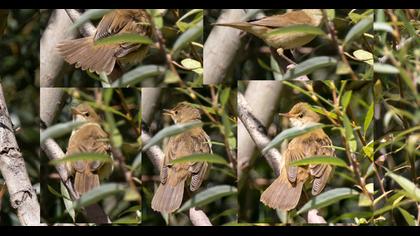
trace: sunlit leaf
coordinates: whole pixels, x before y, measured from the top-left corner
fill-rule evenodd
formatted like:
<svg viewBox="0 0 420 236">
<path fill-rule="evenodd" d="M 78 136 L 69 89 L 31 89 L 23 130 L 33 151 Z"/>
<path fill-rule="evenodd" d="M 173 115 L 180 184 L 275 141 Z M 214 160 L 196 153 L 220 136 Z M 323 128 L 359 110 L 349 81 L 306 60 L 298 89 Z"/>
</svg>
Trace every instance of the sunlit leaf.
<svg viewBox="0 0 420 236">
<path fill-rule="evenodd" d="M 119 44 L 126 43 L 145 44 L 152 44 L 153 42 L 150 38 L 136 33 L 120 33 L 122 34 L 118 34 L 103 38 L 96 41 L 95 40 L 95 45 L 100 45 Z"/>
<path fill-rule="evenodd" d="M 361 49 L 354 51 L 353 54 L 357 59 L 366 63 L 370 65 L 372 65 L 374 64 L 373 55 L 372 53 Z"/>
<path fill-rule="evenodd" d="M 389 172 L 386 174 L 390 177 L 400 185 L 405 191 L 406 195 L 414 200 L 419 202 L 420 200 L 420 189 L 412 182 L 406 178 L 395 174 L 391 172 Z"/>
<path fill-rule="evenodd" d="M 343 167 L 347 167 L 347 163 L 339 158 L 331 156 L 312 156 L 310 157 L 299 160 L 294 161 L 289 164 L 293 166 L 312 165 L 321 164 L 325 164 Z"/>
</svg>

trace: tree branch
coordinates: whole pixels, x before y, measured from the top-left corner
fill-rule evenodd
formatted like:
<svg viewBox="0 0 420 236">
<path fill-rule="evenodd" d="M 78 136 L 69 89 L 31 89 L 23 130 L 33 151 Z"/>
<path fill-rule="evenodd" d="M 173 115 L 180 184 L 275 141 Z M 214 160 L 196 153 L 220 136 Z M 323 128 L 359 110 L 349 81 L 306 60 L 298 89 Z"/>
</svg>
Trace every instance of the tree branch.
<svg viewBox="0 0 420 236">
<path fill-rule="evenodd" d="M 271 123 L 278 104 L 280 94 L 281 94 L 282 85 L 277 81 L 250 81 L 247 86 L 247 90 L 244 97 L 243 95 L 238 96 L 238 111 L 240 111 L 239 100 L 243 101 L 242 105 L 244 118 L 249 122 L 248 127 L 241 118 L 238 124 L 238 176 L 242 176 L 242 171 L 247 168 L 256 148 L 256 144 L 250 133 L 249 125 L 253 125 L 254 129 L 250 132 L 258 132 L 257 128 L 262 127 L 263 130 Z M 264 146 L 270 141 L 265 132 L 259 135 L 265 136 L 266 143 L 259 143 Z M 253 119 L 249 119 L 249 115 L 252 115 Z M 278 170 L 274 169 L 277 174 Z"/>
<path fill-rule="evenodd" d="M 6 182 L 10 198 L 11 206 L 17 210 L 17 215 L 21 224 L 24 225 L 40 225 L 40 207 L 38 201 L 36 192 L 31 183 L 26 169 L 25 162 L 19 148 L 14 134 L 14 130 L 12 125 L 5 101 L 1 84 L 0 85 L 0 170 Z"/>
</svg>

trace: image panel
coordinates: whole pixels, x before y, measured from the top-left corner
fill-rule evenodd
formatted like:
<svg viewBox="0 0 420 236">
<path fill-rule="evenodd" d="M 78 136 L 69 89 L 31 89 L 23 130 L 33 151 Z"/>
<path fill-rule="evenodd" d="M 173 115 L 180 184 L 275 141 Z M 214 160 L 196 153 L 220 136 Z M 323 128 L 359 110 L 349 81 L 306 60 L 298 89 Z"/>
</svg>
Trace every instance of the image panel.
<svg viewBox="0 0 420 236">
<path fill-rule="evenodd" d="M 236 152 L 236 89 L 219 85 L 215 86 L 199 88 L 142 88 L 142 101 L 143 123 L 142 128 L 143 153 L 144 157 L 142 181 L 143 185 L 143 225 L 193 225 L 197 226 L 210 225 L 235 225 L 237 221 L 237 188 L 236 167 L 237 163 Z"/>
<path fill-rule="evenodd" d="M 419 79 L 420 77 L 419 62 L 420 55 L 419 42 L 420 19 L 419 21 L 420 9 L 376 9 L 375 14 L 375 43 L 374 51 L 375 59 L 374 69 L 375 75 L 374 93 L 375 97 L 375 112 L 374 116 L 375 132 L 375 143 L 374 148 L 376 173 L 375 186 L 378 190 L 375 195 L 375 211 L 380 212 L 377 216 L 383 218 L 378 224 L 387 225 L 419 226 L 419 212 L 418 204 L 419 196 L 419 181 L 420 171 L 419 154 L 420 135 L 419 131 L 420 113 Z"/>
<path fill-rule="evenodd" d="M 238 172 L 239 176 L 238 191 L 239 213 L 238 220 L 240 224 L 277 225 L 305 225 L 309 224 L 356 225 L 373 218 L 374 194 L 376 190 L 373 185 L 372 167 L 373 155 L 373 104 L 372 81 L 329 81 L 239 81 L 238 86 Z"/>
<path fill-rule="evenodd" d="M 44 19 L 42 27 L 41 48 L 41 87 L 147 87 L 180 86 L 185 85 L 197 87 L 202 85 L 202 47 L 203 11 L 199 9 L 192 10 L 188 9 L 88 9 L 81 10 L 73 9 L 58 9 L 54 10 L 42 10 L 41 14 Z"/>
<path fill-rule="evenodd" d="M 204 52 L 204 84 L 215 84 L 220 83 L 235 84 L 239 80 L 303 80 L 302 76 L 307 75 L 310 80 L 325 80 L 344 79 L 363 80 L 371 78 L 373 73 L 372 67 L 373 61 L 372 49 L 373 45 L 373 9 L 297 9 L 293 10 L 281 9 L 253 9 L 249 10 L 241 9 L 205 9 L 204 32 L 205 47 Z"/>
<path fill-rule="evenodd" d="M 19 225 L 39 225 L 40 221 L 39 192 L 40 188 L 39 129 L 39 42 L 40 14 L 38 9 L 0 9 L 0 225 L 14 226 Z"/>
<path fill-rule="evenodd" d="M 41 136 L 41 195 L 42 219 L 44 223 L 51 225 L 70 224 L 93 224 L 136 225 L 141 223 L 142 211 L 140 186 L 141 156 L 140 152 L 141 116 L 140 110 L 141 100 L 140 88 L 125 88 L 41 88 Z"/>
</svg>

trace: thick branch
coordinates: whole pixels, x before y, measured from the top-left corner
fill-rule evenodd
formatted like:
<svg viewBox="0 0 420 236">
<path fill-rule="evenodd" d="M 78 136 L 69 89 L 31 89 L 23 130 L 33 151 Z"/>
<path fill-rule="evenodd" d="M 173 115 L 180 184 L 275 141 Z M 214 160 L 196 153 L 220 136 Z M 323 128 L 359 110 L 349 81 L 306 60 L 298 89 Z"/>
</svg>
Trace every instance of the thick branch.
<svg viewBox="0 0 420 236">
<path fill-rule="evenodd" d="M 251 108 L 248 104 L 244 96 L 240 93 L 238 93 L 238 115 L 240 120 L 259 149 L 261 150 L 271 141 L 267 135 L 266 129 L 262 123 L 257 119 L 253 113 Z M 266 152 L 264 156 L 268 163 L 274 171 L 276 176 L 280 175 L 281 165 L 283 164 L 282 160 L 282 156 L 276 148 L 273 148 Z"/>
<path fill-rule="evenodd" d="M 277 110 L 279 98 L 281 93 L 282 85 L 277 81 L 249 81 L 245 95 L 245 100 L 256 119 L 261 123 L 263 127 L 267 127 L 271 123 L 276 110 Z M 238 122 L 238 176 L 242 176 L 242 171 L 248 167 L 254 153 L 256 146 L 242 122 Z"/>
<path fill-rule="evenodd" d="M 141 106 L 142 116 L 142 120 L 146 122 L 148 125 L 152 121 L 154 112 L 156 109 L 158 105 L 159 98 L 162 90 L 161 88 L 142 88 L 142 101 Z"/>
<path fill-rule="evenodd" d="M 76 37 L 77 33 L 75 30 L 68 30 L 72 24 L 72 22 L 69 18 L 66 13 L 63 9 L 54 10 L 49 20 L 48 25 L 43 34 L 40 43 L 40 77 L 41 87 L 53 87 L 57 85 L 58 81 L 62 76 L 63 72 L 64 59 L 58 53 L 56 49 L 56 45 L 60 42 L 66 39 L 72 39 Z"/>
<path fill-rule="evenodd" d="M 21 224 L 24 225 L 40 225 L 40 207 L 38 201 L 36 192 L 32 186 L 26 169 L 25 163 L 17 143 L 12 125 L 5 101 L 1 84 L 0 85 L 0 170 L 6 182 L 10 198 L 11 206 L 17 210 L 17 215 Z"/>
<path fill-rule="evenodd" d="M 156 171 L 159 172 L 163 162 L 164 156 L 164 154 L 160 147 L 156 145 L 153 145 L 153 146 L 146 150 L 145 151 L 149 159 L 152 163 Z M 147 143 L 151 138 L 151 136 L 144 130 L 142 130 L 142 134 L 141 137 L 142 143 Z"/>
<path fill-rule="evenodd" d="M 95 33 L 96 29 L 91 22 L 86 22 L 80 27 L 79 28 L 80 33 L 85 37 L 93 35 Z M 73 22 L 74 22 L 81 17 L 81 13 L 74 9 L 64 9 L 71 20 Z"/>
</svg>

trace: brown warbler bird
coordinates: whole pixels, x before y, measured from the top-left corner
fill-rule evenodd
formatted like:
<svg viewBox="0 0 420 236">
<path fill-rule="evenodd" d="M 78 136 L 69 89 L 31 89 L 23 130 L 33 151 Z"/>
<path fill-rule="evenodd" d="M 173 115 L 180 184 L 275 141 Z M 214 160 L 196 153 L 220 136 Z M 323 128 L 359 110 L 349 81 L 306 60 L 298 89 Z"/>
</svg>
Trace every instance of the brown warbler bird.
<svg viewBox="0 0 420 236">
<path fill-rule="evenodd" d="M 210 139 L 204 130 L 200 127 L 196 127 L 177 135 L 170 137 L 165 149 L 165 156 L 160 174 L 160 184 L 153 197 L 151 206 L 156 211 L 168 213 L 172 213 L 179 208 L 182 202 L 185 182 L 189 179 L 189 189 L 194 192 L 199 188 L 206 174 L 208 166 L 208 162 L 192 162 L 171 164 L 171 160 L 198 153 L 212 153 Z M 179 124 L 201 119 L 200 111 L 187 103 L 181 102 L 170 110 L 165 110 L 165 115 L 169 115 L 172 119 L 174 123 Z"/>
<path fill-rule="evenodd" d="M 66 155 L 70 155 L 80 153 L 99 153 L 110 154 L 110 146 L 108 140 L 108 135 L 102 128 L 100 124 L 102 121 L 100 117 L 91 106 L 85 103 L 81 103 L 81 104 L 72 109 L 73 117 L 73 121 L 83 121 L 87 122 L 73 130 L 68 143 L 68 146 Z M 79 161 L 67 162 L 66 166 L 71 176 L 74 176 L 74 190 L 81 195 L 100 185 L 100 180 L 108 177 L 112 171 L 113 166 L 112 163 L 106 162 L 87 160 L 81 160 Z"/>
<path fill-rule="evenodd" d="M 142 9 L 118 9 L 110 12 L 103 16 L 97 27 L 96 32 L 93 36 L 70 40 L 59 43 L 57 47 L 59 52 L 69 64 L 75 64 L 75 67 L 99 73 L 103 72 L 109 75 L 117 62 L 123 65 L 128 64 L 137 64 L 141 62 L 145 56 L 148 50 L 148 45 L 136 43 L 120 43 L 97 45 L 94 43 L 100 39 L 115 35 L 133 33 L 149 37 L 153 34 L 150 24 L 150 18 L 147 12 Z"/>
<path fill-rule="evenodd" d="M 303 25 L 318 26 L 321 24 L 323 17 L 321 9 L 304 9 L 302 10 L 294 11 L 279 15 L 268 16 L 261 19 L 247 22 L 217 23 L 214 25 L 219 26 L 224 26 L 231 27 L 245 31 L 263 40 L 269 46 L 276 49 L 279 54 L 284 57 L 283 50 L 286 49 L 291 49 L 300 47 L 308 43 L 314 39 L 316 35 L 301 32 L 278 34 L 268 34 L 276 29 L 281 28 L 298 25 Z M 285 58 L 289 60 L 291 59 Z"/>
<path fill-rule="evenodd" d="M 321 128 L 309 132 L 297 137 L 293 138 L 288 145 L 286 150 L 283 155 L 285 159 L 285 163 L 282 168 L 280 176 L 262 193 L 260 200 L 269 207 L 284 210 L 290 210 L 295 208 L 299 201 L 304 183 L 312 179 L 312 195 L 317 195 L 323 190 L 329 178 L 332 171 L 332 166 L 325 164 L 321 164 L 305 166 L 292 166 L 289 164 L 293 161 L 299 160 L 313 156 L 335 156 L 335 152 L 332 147 L 332 142 L 326 133 Z M 318 114 L 311 110 L 307 103 L 296 103 L 289 112 L 281 115 L 289 118 L 291 123 L 295 127 L 301 127 L 312 122 L 319 122 L 320 118 Z"/>
</svg>

